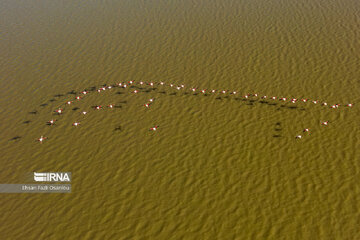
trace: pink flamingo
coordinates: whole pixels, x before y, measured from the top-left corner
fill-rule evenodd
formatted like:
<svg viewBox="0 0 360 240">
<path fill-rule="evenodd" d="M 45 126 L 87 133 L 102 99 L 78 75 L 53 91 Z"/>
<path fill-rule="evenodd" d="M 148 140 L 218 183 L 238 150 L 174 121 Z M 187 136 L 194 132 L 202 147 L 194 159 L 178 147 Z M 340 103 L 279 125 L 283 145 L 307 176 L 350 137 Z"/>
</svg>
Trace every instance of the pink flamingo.
<svg viewBox="0 0 360 240">
<path fill-rule="evenodd" d="M 46 137 L 41 136 L 41 137 L 36 140 L 39 141 L 41 143 L 48 138 Z"/>
<path fill-rule="evenodd" d="M 156 131 L 158 127 L 159 126 L 155 126 L 151 128 L 148 130 L 155 131 Z"/>
<path fill-rule="evenodd" d="M 54 111 L 60 115 L 61 114 L 62 114 L 63 109 L 60 108 Z"/>
<path fill-rule="evenodd" d="M 52 119 L 46 123 L 50 124 L 48 125 L 54 125 L 54 124 L 56 120 Z"/>
</svg>

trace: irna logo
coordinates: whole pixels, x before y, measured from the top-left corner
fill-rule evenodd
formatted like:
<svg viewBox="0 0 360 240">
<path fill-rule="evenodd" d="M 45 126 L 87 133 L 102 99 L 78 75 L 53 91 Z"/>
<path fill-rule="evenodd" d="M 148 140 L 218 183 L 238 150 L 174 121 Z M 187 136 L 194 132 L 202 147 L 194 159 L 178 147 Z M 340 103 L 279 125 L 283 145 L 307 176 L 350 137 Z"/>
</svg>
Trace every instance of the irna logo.
<svg viewBox="0 0 360 240">
<path fill-rule="evenodd" d="M 71 173 L 69 172 L 58 172 L 40 173 L 34 172 L 34 180 L 37 182 L 70 182 L 71 180 Z"/>
</svg>

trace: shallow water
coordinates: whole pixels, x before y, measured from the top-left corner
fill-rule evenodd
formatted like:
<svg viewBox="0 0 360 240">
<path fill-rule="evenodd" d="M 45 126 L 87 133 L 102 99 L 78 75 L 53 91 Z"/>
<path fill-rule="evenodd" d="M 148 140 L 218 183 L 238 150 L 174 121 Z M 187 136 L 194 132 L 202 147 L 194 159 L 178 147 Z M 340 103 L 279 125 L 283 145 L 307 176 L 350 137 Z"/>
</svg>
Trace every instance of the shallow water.
<svg viewBox="0 0 360 240">
<path fill-rule="evenodd" d="M 35 1 L 0 1 L 0 90 L 0 162 L 2 166 L 0 183 L 25 183 L 33 171 L 70 171 L 73 177 L 71 194 L 1 194 L 0 235 L 10 239 L 313 239 L 359 239 L 360 214 L 359 159 L 359 64 L 360 3 L 356 1 L 294 1 L 245 1 L 216 0 L 212 1 L 85 1 L 81 2 Z M 71 106 L 64 106 L 65 102 L 76 97 L 72 92 L 130 80 L 150 82 L 164 82 L 187 86 L 186 91 L 160 86 L 153 90 L 146 86 L 137 94 L 131 94 L 132 89 L 116 88 L 99 93 L 93 92 Z M 266 104 L 256 97 L 242 98 L 246 93 L 291 98 L 307 98 L 331 104 L 355 104 L 352 108 L 333 109 L 309 102 L 296 104 L 268 100 Z M 239 91 L 238 95 L 193 95 L 188 87 Z M 112 104 L 118 107 L 94 111 L 91 106 Z M 54 116 L 53 111 L 60 106 L 64 108 L 63 116 Z M 42 135 L 49 137 L 42 145 L 34 141 Z M 154 97 L 155 101 L 148 110 L 142 105 Z M 58 119 L 54 127 L 45 125 L 52 118 Z M 154 125 L 160 125 L 156 133 L 148 130 Z M 79 128 L 70 125 L 75 121 L 81 121 Z M 322 126 L 319 122 L 329 120 L 329 126 Z M 301 133 L 304 128 L 310 128 L 309 134 Z M 89 112 L 85 117 L 79 113 L 84 110 Z M 304 135 L 301 140 L 294 138 L 299 134 Z"/>
</svg>

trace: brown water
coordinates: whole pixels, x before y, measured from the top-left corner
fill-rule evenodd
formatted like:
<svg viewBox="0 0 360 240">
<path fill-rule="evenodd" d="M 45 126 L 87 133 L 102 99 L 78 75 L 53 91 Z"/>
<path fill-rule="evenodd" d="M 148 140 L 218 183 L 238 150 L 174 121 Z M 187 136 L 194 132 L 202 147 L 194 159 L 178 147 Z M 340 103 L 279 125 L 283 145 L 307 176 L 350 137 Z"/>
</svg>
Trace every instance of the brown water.
<svg viewBox="0 0 360 240">
<path fill-rule="evenodd" d="M 72 194 L 1 194 L 0 239 L 360 239 L 359 128 L 360 54 L 360 2 L 353 0 L 332 0 L 232 1 L 228 0 L 198 1 L 4 1 L 0 1 L 0 140 L 1 166 L 0 183 L 26 183 L 33 171 L 71 171 L 72 177 Z M 185 84 L 187 90 L 178 91 L 169 87 L 157 86 L 154 91 L 147 85 L 137 94 L 130 94 L 134 89 L 117 88 L 99 93 L 93 92 L 71 106 L 64 106 L 65 102 L 76 97 L 71 92 L 130 80 Z M 330 108 L 311 103 L 293 103 L 240 97 L 248 93 L 282 97 L 308 98 L 331 104 L 354 103 L 353 107 Z M 188 87 L 239 91 L 239 95 L 193 95 Z M 95 111 L 90 106 L 115 104 L 118 108 Z M 60 106 L 64 108 L 63 116 L 54 116 L 53 111 Z M 150 98 L 156 99 L 148 110 L 143 105 Z M 50 138 L 42 144 L 34 141 L 42 135 Z M 52 118 L 58 119 L 55 126 L 45 125 Z M 148 130 L 155 125 L 160 125 L 156 133 Z M 79 128 L 70 125 L 75 121 L 81 121 Z M 319 122 L 329 120 L 329 126 L 322 126 Z M 301 133 L 304 128 L 310 128 L 310 134 Z M 301 140 L 293 138 L 298 134 L 304 135 Z M 89 112 L 85 117 L 79 114 L 84 110 Z"/>
</svg>

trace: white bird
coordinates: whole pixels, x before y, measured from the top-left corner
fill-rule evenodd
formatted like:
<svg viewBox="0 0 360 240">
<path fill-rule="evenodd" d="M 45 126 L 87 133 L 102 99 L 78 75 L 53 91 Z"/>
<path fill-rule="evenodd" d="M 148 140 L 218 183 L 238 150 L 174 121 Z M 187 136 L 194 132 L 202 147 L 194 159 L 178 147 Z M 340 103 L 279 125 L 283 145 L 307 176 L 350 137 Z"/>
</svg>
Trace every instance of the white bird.
<svg viewBox="0 0 360 240">
<path fill-rule="evenodd" d="M 299 139 L 303 138 L 302 137 L 301 135 L 298 135 L 294 138 Z"/>
<path fill-rule="evenodd" d="M 85 111 L 83 111 L 82 114 L 85 115 L 88 113 Z"/>
<path fill-rule="evenodd" d="M 153 102 L 155 100 L 152 98 L 148 100 L 150 101 L 148 102 Z"/>
<path fill-rule="evenodd" d="M 39 141 L 41 143 L 48 138 L 46 137 L 41 136 L 41 137 L 36 140 Z"/>
<path fill-rule="evenodd" d="M 53 119 L 47 122 L 49 126 L 50 125 L 54 125 L 54 124 L 56 120 Z"/>
<path fill-rule="evenodd" d="M 148 130 L 155 131 L 156 131 L 158 127 L 159 126 L 155 126 L 151 128 Z"/>
</svg>

